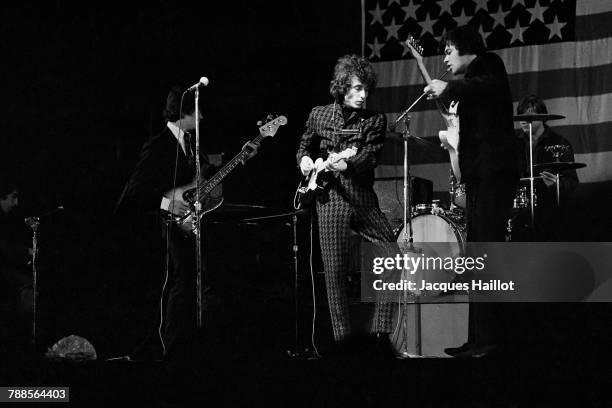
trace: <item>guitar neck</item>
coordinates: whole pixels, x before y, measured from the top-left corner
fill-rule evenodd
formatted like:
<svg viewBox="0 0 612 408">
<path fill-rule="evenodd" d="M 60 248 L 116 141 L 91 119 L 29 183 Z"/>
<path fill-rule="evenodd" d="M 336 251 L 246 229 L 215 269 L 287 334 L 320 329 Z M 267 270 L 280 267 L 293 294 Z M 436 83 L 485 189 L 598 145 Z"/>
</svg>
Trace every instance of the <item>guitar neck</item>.
<svg viewBox="0 0 612 408">
<path fill-rule="evenodd" d="M 237 165 L 244 161 L 250 153 L 245 149 L 241 151 L 233 158 L 227 163 L 210 179 L 201 187 L 200 191 L 200 195 L 204 196 L 210 194 L 215 187 L 228 175 L 232 172 Z M 264 136 L 260 134 L 250 142 L 254 144 L 259 144 L 263 140 Z"/>
</svg>

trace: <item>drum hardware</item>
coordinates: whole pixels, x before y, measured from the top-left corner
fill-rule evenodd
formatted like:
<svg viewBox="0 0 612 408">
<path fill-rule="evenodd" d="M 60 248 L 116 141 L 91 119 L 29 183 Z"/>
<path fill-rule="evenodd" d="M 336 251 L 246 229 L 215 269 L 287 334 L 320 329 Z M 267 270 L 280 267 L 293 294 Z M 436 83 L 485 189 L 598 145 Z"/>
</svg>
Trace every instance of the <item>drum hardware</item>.
<svg viewBox="0 0 612 408">
<path fill-rule="evenodd" d="M 529 181 L 530 187 L 529 191 L 530 199 L 530 222 L 531 230 L 535 232 L 535 209 L 534 174 L 533 151 L 533 127 L 532 125 L 534 121 L 539 121 L 544 122 L 544 121 L 561 119 L 565 118 L 565 116 L 553 114 L 548 114 L 526 113 L 527 114 L 515 115 L 514 117 L 514 121 L 525 122 L 529 122 Z"/>
<path fill-rule="evenodd" d="M 541 171 L 560 172 L 568 170 L 584 168 L 586 165 L 585 163 L 567 162 L 550 162 L 548 163 L 538 163 L 533 165 L 534 168 Z"/>
<path fill-rule="evenodd" d="M 527 122 L 542 121 L 542 122 L 550 120 L 555 120 L 564 119 L 566 116 L 555 114 L 551 114 L 545 113 L 547 114 L 535 113 L 523 113 L 525 114 L 514 115 L 513 121 L 518 122 Z"/>
</svg>

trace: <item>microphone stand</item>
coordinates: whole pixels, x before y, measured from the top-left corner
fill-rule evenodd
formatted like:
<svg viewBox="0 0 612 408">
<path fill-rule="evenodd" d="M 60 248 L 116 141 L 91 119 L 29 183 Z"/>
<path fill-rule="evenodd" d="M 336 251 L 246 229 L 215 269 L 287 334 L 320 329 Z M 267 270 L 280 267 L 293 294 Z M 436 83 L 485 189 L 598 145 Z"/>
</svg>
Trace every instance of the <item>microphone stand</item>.
<svg viewBox="0 0 612 408">
<path fill-rule="evenodd" d="M 196 183 L 196 193 L 194 206 L 195 212 L 192 220 L 195 237 L 196 253 L 196 279 L 197 301 L 197 328 L 202 329 L 203 312 L 202 285 L 202 259 L 201 236 L 201 212 L 202 206 L 200 200 L 200 186 L 201 182 L 200 177 L 200 136 L 199 113 L 199 86 L 195 88 L 195 109 L 194 113 L 195 119 L 195 133 L 196 137 L 195 154 L 195 159 L 196 171 L 195 175 Z"/>
<path fill-rule="evenodd" d="M 408 139 L 415 139 L 410 133 L 409 127 L 411 118 L 408 114 L 413 108 L 427 93 L 424 92 L 394 121 L 396 126 L 403 120 L 405 124 L 405 128 L 403 134 L 404 148 L 403 171 L 404 169 L 403 180 L 403 196 L 404 200 L 403 217 L 403 248 L 407 251 L 414 253 L 420 253 L 422 249 L 414 247 L 412 221 L 412 182 L 409 170 L 410 165 L 408 158 Z M 417 291 L 415 302 L 415 348 L 418 356 L 422 356 L 421 327 L 421 313 L 420 296 Z M 408 340 L 407 305 L 408 296 L 405 289 L 403 295 L 404 334 L 403 351 L 400 352 L 399 358 L 409 358 L 410 356 L 407 347 Z M 448 70 L 439 78 L 442 79 L 448 74 Z"/>
<path fill-rule="evenodd" d="M 32 311 L 31 334 L 31 344 L 32 350 L 35 350 L 36 344 L 36 327 L 37 305 L 36 299 L 37 295 L 37 278 L 36 257 L 38 249 L 37 245 L 38 237 L 37 231 L 40 223 L 40 218 L 36 216 L 25 218 L 25 222 L 32 230 L 32 258 L 31 262 L 32 266 L 32 286 L 33 291 L 32 296 Z"/>
</svg>

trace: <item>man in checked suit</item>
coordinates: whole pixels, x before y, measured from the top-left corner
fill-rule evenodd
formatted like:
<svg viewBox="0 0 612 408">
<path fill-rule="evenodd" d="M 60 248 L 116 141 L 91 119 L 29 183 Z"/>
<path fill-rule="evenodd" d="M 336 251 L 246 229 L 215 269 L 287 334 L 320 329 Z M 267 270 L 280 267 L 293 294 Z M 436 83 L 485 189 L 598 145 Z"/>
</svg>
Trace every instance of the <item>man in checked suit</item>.
<svg viewBox="0 0 612 408">
<path fill-rule="evenodd" d="M 189 131 L 195 129 L 196 121 L 202 118 L 201 112 L 196 120 L 194 97 L 188 94 L 183 98 L 182 115 L 179 111 L 182 91 L 180 87 L 173 87 L 168 94 L 164 118 L 166 123 L 161 131 L 143 145 L 139 159 L 125 187 L 118 204 L 121 214 L 130 214 L 136 217 L 150 216 L 156 218 L 161 209 L 180 216 L 190 208 L 182 196 L 184 186 L 189 184 L 195 176 L 195 160 Z M 167 290 L 167 300 L 164 316 L 164 330 L 163 335 L 165 358 L 188 357 L 195 345 L 196 329 L 196 294 L 195 241 L 192 235 L 181 230 L 173 224 L 167 229 L 164 220 L 160 220 L 163 241 L 168 243 L 170 262 Z M 202 174 L 206 174 L 210 166 L 202 154 Z"/>
<path fill-rule="evenodd" d="M 373 189 L 374 169 L 377 164 L 377 154 L 383 145 L 386 128 L 385 115 L 364 109 L 367 95 L 376 86 L 376 76 L 368 59 L 354 55 L 346 55 L 337 61 L 329 90 L 335 101 L 331 104 L 316 107 L 311 111 L 297 153 L 297 161 L 303 175 L 307 175 L 315 167 L 312 158 L 322 157 L 326 158 L 331 150 L 338 152 L 354 146 L 358 148 L 355 156 L 327 165 L 334 176 L 325 192 L 317 197 L 316 206 L 327 293 L 335 342 L 347 340 L 351 334 L 346 277 L 349 260 L 349 227 L 371 242 L 395 242 L 394 235 L 388 222 L 379 208 L 377 197 Z M 372 332 L 388 334 L 392 331 L 392 309 L 389 303 L 385 307 L 377 307 L 373 321 Z M 358 130 L 351 135 L 339 134 L 342 129 Z"/>
</svg>

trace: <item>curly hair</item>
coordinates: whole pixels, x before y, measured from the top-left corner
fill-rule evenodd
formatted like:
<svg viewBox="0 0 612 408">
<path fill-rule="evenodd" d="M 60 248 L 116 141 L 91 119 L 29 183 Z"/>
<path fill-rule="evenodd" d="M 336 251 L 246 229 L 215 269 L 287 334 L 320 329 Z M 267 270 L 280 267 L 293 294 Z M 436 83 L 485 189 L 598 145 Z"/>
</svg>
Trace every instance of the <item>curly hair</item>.
<svg viewBox="0 0 612 408">
<path fill-rule="evenodd" d="M 369 92 L 373 91 L 376 85 L 377 77 L 370 62 L 365 58 L 354 54 L 350 55 L 346 55 L 338 59 L 334 69 L 333 79 L 330 84 L 330 93 L 336 101 L 341 102 L 348 91 L 351 87 L 351 82 L 353 75 L 358 78 Z"/>
</svg>

